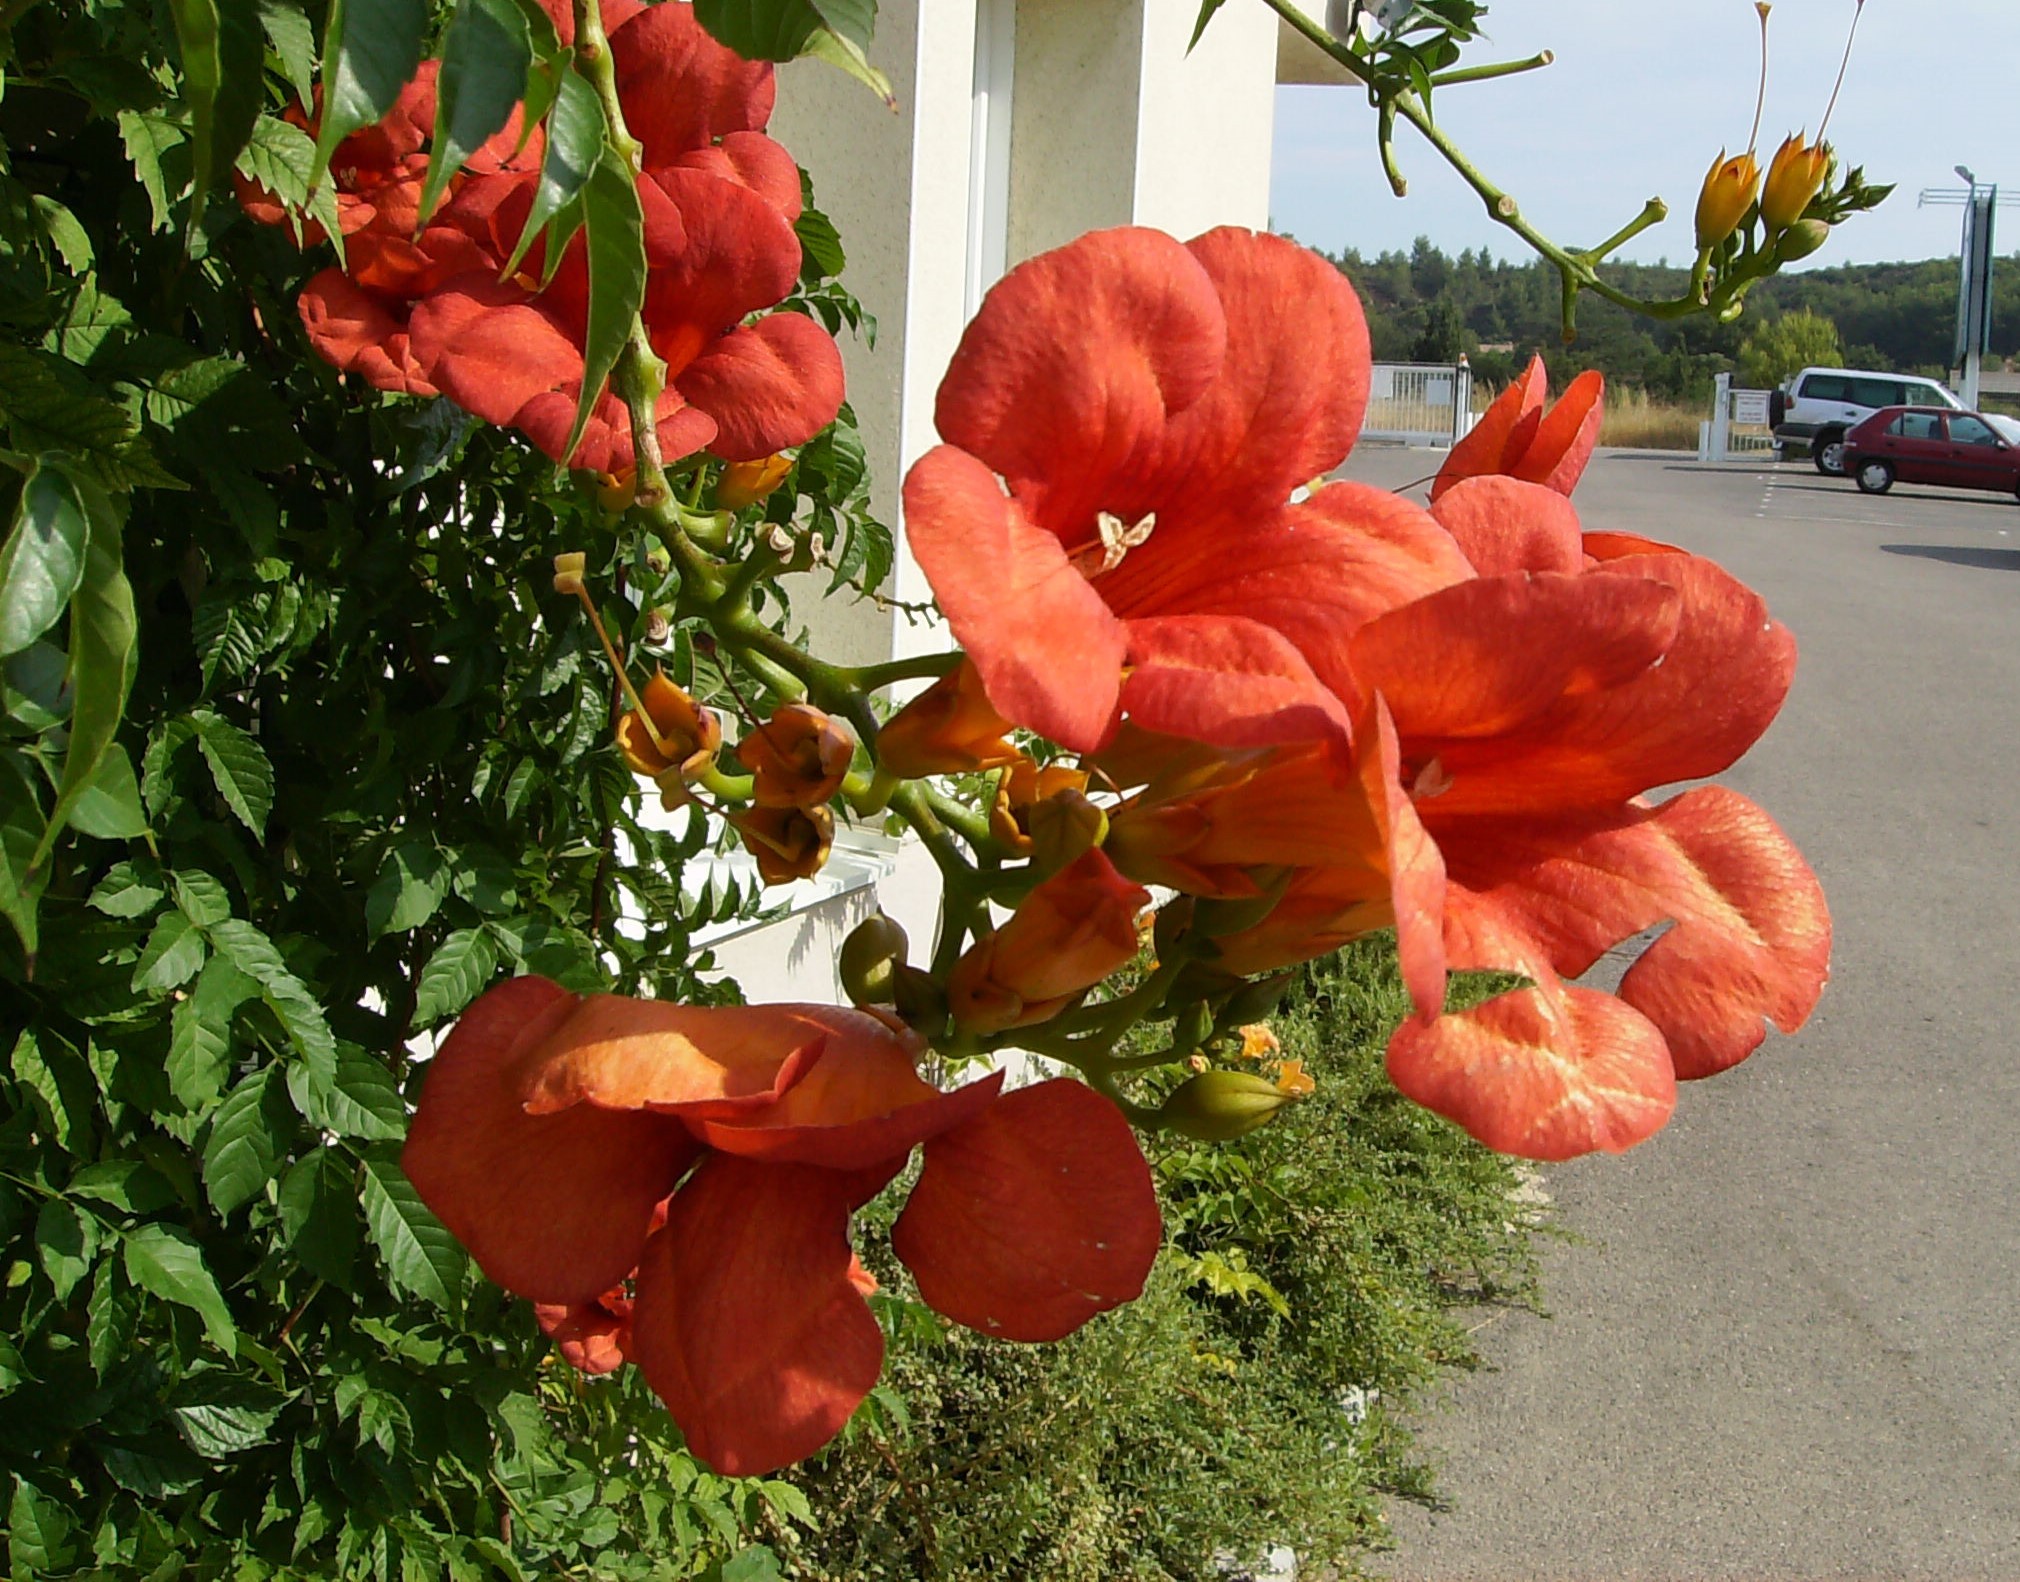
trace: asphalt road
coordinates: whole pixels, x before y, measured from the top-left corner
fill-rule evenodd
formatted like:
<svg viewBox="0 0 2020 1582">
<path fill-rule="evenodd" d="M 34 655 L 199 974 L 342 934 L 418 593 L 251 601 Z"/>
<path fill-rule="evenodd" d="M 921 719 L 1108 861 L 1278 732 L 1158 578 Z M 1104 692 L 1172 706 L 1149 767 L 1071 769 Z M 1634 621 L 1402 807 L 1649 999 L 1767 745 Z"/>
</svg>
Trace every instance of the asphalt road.
<svg viewBox="0 0 2020 1582">
<path fill-rule="evenodd" d="M 1626 1156 L 1585 1159 L 1543 1173 L 1569 1242 L 1546 1252 L 1544 1290 L 1552 1318 L 1482 1314 L 1487 1371 L 1462 1379 L 1420 1426 L 1441 1460 L 1446 1512 L 1393 1509 L 1398 1551 L 1376 1568 L 1401 1582 L 1558 1582 L 2020 1579 L 2020 817 L 2020 506 L 2011 497 L 1909 488 L 1870 498 L 1799 463 L 1701 468 L 1684 458 L 1626 451 L 1598 457 L 1575 497 L 1587 527 L 1636 531 L 1714 556 L 1762 592 L 1800 640 L 1800 670 L 1784 714 L 1750 757 L 1723 778 L 1770 808 L 1820 872 L 1836 920 L 1834 978 L 1809 1026 L 1716 1080 L 1687 1086 L 1669 1128 Z M 1428 453 L 1364 449 L 1345 472 L 1393 487 L 1435 465 Z"/>
</svg>

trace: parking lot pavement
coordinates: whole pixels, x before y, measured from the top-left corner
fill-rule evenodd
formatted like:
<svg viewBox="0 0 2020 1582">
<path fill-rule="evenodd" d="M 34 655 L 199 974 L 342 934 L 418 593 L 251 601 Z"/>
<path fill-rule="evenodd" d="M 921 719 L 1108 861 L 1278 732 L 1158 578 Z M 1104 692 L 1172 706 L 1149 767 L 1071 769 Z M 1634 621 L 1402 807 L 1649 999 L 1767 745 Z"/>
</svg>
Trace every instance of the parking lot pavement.
<svg viewBox="0 0 2020 1582">
<path fill-rule="evenodd" d="M 1687 1087 L 1668 1130 L 1625 1157 L 1581 1160 L 1543 1173 L 1569 1241 L 1546 1251 L 1544 1293 L 1553 1317 L 1481 1314 L 1488 1371 L 1461 1380 L 1421 1425 L 1452 1508 L 1434 1515 L 1397 1502 L 1397 1553 L 1378 1568 L 1400 1582 L 1629 1582 L 1633 1579 L 2020 1579 L 2020 973 L 2020 507 L 2009 497 L 1906 488 L 1871 498 L 1798 462 L 1713 468 L 1650 453 L 1601 453 L 1576 495 L 1586 526 L 1634 531 L 1712 555 L 1757 588 L 1800 639 L 1800 669 L 1788 706 L 1761 746 L 1723 779 L 1762 801 L 1795 837 L 1821 875 L 1836 918 L 1834 979 L 1810 1025 L 1717 1080 Z M 1390 487 L 1435 469 L 1436 454 L 1366 449 L 1346 472 Z"/>
</svg>

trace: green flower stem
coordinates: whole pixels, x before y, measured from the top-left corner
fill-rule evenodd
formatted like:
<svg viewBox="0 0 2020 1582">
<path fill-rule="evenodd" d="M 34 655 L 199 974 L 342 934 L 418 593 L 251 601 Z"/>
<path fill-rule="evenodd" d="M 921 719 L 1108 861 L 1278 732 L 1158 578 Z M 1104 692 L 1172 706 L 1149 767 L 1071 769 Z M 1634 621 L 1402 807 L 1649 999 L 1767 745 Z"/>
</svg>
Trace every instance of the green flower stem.
<svg viewBox="0 0 2020 1582">
<path fill-rule="evenodd" d="M 1493 63 L 1474 67 L 1461 68 L 1430 77 L 1433 88 L 1494 79 L 1527 72 L 1547 67 L 1554 62 L 1554 52 L 1546 49 L 1534 56 L 1522 60 Z"/>
<path fill-rule="evenodd" d="M 779 571 L 786 559 L 768 544 L 759 543 L 752 546 L 740 563 L 734 567 L 716 600 L 719 616 L 725 624 L 748 611 L 752 592 L 758 584 Z"/>
<path fill-rule="evenodd" d="M 1627 309 L 1658 319 L 1678 319 L 1699 311 L 1704 304 L 1689 296 L 1672 301 L 1648 301 L 1617 288 L 1598 275 L 1592 255 L 1573 252 L 1552 241 L 1524 218 L 1514 198 L 1486 177 L 1452 139 L 1434 124 L 1427 106 L 1409 89 L 1370 86 L 1383 119 L 1380 130 L 1385 168 L 1394 187 L 1402 180 L 1389 152 L 1387 135 L 1395 114 L 1408 121 L 1484 200 L 1491 218 L 1519 236 L 1531 249 L 1557 267 L 1566 284 L 1567 302 L 1586 289 Z M 1292 0 L 1264 0 L 1267 5 L 1308 40 L 1364 80 L 1368 63 L 1355 56 L 1349 46 L 1308 15 Z M 1508 69 L 1529 69 L 1525 61 L 1501 70 L 1476 68 L 1477 75 L 1505 75 Z M 1469 80 L 1461 74 L 1448 74 L 1436 81 Z"/>
<path fill-rule="evenodd" d="M 1640 214 L 1608 239 L 1580 255 L 1589 262 L 1596 265 L 1645 230 L 1667 218 L 1669 206 L 1659 197 L 1651 197 L 1646 203 Z"/>
<path fill-rule="evenodd" d="M 725 772 L 718 763 L 711 762 L 707 768 L 693 777 L 693 783 L 722 802 L 748 804 L 754 795 L 754 779 L 750 776 L 740 776 Z"/>
<path fill-rule="evenodd" d="M 965 656 L 957 649 L 942 652 L 913 656 L 860 667 L 846 672 L 853 687 L 858 691 L 869 693 L 898 682 L 917 679 L 932 680 L 950 673 Z"/>
</svg>

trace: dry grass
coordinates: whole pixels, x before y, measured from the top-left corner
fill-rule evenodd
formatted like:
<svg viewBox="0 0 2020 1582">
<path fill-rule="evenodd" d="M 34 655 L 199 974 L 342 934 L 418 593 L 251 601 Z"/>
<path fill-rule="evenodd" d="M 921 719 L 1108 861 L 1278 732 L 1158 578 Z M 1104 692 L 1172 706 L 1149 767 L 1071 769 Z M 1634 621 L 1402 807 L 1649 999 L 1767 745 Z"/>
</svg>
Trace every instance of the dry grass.
<svg viewBox="0 0 2020 1582">
<path fill-rule="evenodd" d="M 1644 390 L 1612 387 L 1606 392 L 1604 420 L 1598 442 L 1603 445 L 1637 448 L 1696 451 L 1700 424 L 1704 414 L 1696 405 L 1682 405 L 1651 399 Z"/>
</svg>

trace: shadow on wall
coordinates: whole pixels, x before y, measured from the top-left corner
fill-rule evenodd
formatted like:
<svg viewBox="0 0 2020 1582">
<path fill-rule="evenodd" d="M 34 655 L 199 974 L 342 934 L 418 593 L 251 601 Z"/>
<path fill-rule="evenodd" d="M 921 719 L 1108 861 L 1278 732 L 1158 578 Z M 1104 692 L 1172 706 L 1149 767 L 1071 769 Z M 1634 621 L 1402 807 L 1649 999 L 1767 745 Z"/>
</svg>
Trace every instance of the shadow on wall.
<svg viewBox="0 0 2020 1582">
<path fill-rule="evenodd" d="M 2009 549 L 1885 544 L 1880 547 L 1887 553 L 1935 560 L 1977 568 L 2020 572 L 2020 549 Z"/>
</svg>

